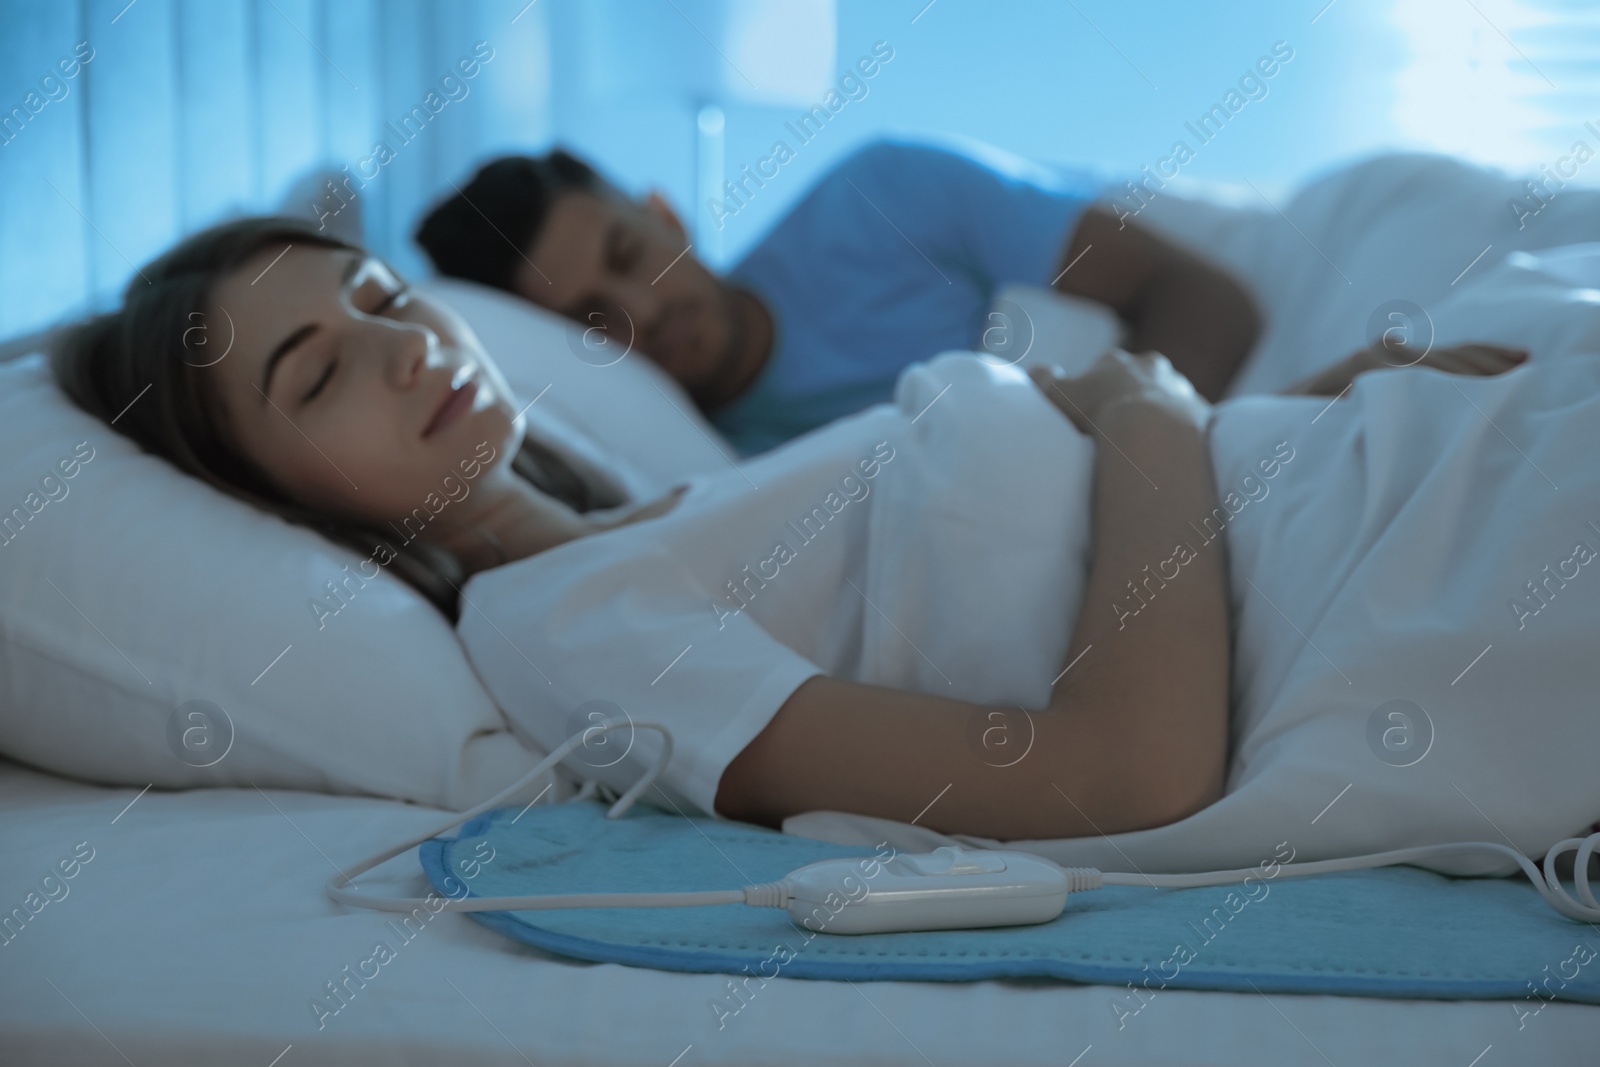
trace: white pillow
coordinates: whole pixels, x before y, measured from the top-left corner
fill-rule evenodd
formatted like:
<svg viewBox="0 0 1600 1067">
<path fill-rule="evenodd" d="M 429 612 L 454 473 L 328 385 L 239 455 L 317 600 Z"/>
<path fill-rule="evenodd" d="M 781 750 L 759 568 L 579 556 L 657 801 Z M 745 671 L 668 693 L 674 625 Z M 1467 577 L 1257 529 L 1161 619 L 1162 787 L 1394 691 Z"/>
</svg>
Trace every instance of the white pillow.
<svg viewBox="0 0 1600 1067">
<path fill-rule="evenodd" d="M 984 333 L 978 338 L 978 348 L 991 363 L 1010 363 L 1023 368 L 1033 363 L 1054 364 L 1073 374 L 1085 373 L 1103 352 L 1122 343 L 1123 327 L 1113 312 L 1103 304 L 1067 295 L 1042 286 L 1007 285 L 998 291 L 991 303 Z"/>
<path fill-rule="evenodd" d="M 620 473 L 646 492 L 663 492 L 686 475 L 725 468 L 737 456 L 671 378 L 636 350 L 628 351 L 625 338 L 611 339 L 545 311 L 519 297 L 475 283 L 447 278 L 432 278 L 416 286 L 449 304 L 467 319 L 524 404 L 538 398 L 528 413 L 548 425 L 574 430 L 605 449 L 624 468 Z"/>
<path fill-rule="evenodd" d="M 357 569 L 363 557 L 228 497 L 177 471 L 75 406 L 55 386 L 42 355 L 0 365 L 0 520 L 0 611 L 0 752 L 65 776 L 132 787 L 249 786 L 375 794 L 457 809 L 479 801 L 527 770 L 544 752 L 518 742 L 467 662 L 452 628 L 413 588 L 386 572 L 358 587 L 338 614 L 318 620 L 309 600 Z M 463 313 L 527 400 L 551 387 L 529 411 L 530 428 L 576 457 L 612 459 L 584 433 L 617 448 L 624 484 L 647 492 L 687 474 L 726 463 L 711 431 L 673 384 L 635 353 L 612 367 L 587 366 L 573 353 L 568 325 L 517 299 L 464 283 L 428 283 Z M 563 771 L 549 801 L 575 784 Z"/>
<path fill-rule="evenodd" d="M 530 413 L 541 413 L 550 432 L 566 431 L 563 441 L 577 451 L 585 441 L 602 443 L 625 481 L 642 492 L 662 492 L 687 474 L 720 470 L 739 457 L 669 376 L 635 350 L 620 358 L 622 347 L 605 348 L 610 339 L 590 335 L 587 348 L 583 329 L 503 291 L 456 279 L 431 278 L 417 287 L 444 300 L 466 317 L 486 347 L 501 364 L 510 385 L 525 401 L 540 397 Z M 1106 306 L 1036 286 L 1009 285 L 996 293 L 981 341 L 996 362 L 1052 362 L 1076 372 L 1086 370 L 1103 351 L 1119 342 L 1120 324 Z M 507 359 L 501 354 L 531 350 L 549 357 Z"/>
</svg>

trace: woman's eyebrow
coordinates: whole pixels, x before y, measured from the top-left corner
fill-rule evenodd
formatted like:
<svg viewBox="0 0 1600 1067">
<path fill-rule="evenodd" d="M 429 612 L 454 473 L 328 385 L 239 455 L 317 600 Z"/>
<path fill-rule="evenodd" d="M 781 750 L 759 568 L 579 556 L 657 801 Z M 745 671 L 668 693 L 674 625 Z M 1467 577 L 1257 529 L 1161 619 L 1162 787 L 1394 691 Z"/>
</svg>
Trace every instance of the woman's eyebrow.
<svg viewBox="0 0 1600 1067">
<path fill-rule="evenodd" d="M 276 346 L 267 358 L 261 384 L 257 387 L 264 405 L 267 401 L 273 376 L 280 361 L 296 347 L 314 334 L 319 328 L 317 324 L 311 323 L 298 328 Z M 341 288 L 347 285 L 366 261 L 367 257 L 363 254 L 358 253 L 352 256 L 342 274 L 340 282 Z"/>
<path fill-rule="evenodd" d="M 315 323 L 305 325 L 296 330 L 276 346 L 267 359 L 262 383 L 258 388 L 264 405 L 267 401 L 272 379 L 279 362 L 292 350 L 315 333 L 319 328 Z"/>
</svg>

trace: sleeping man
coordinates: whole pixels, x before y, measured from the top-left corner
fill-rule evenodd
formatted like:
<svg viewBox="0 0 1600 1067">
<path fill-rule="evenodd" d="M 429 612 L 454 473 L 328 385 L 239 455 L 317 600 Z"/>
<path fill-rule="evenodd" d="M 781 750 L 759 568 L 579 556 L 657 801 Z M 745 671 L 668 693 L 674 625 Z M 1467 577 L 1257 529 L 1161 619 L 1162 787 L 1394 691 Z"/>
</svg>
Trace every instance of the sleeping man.
<svg viewBox="0 0 1600 1067">
<path fill-rule="evenodd" d="M 880 140 L 860 149 L 824 176 L 730 271 L 719 277 L 695 258 L 682 222 L 659 193 L 631 199 L 582 161 L 560 149 L 541 157 L 508 156 L 489 163 L 421 223 L 416 238 L 441 273 L 506 290 L 585 325 L 594 336 L 642 352 L 678 381 L 723 435 L 748 456 L 836 419 L 890 399 L 902 369 L 948 349 L 981 349 L 993 295 L 1008 283 L 1044 286 L 1108 306 L 1123 322 L 1125 349 L 1161 352 L 1209 401 L 1221 398 L 1260 334 L 1261 316 L 1251 295 L 1233 276 L 1097 199 L 1101 184 L 1085 175 L 1040 166 L 975 142 Z M 1284 391 L 1336 395 L 1361 371 L 1413 362 L 1361 351 Z M 1511 352 L 1475 348 L 1427 353 L 1427 365 L 1466 374 L 1498 373 L 1512 365 Z"/>
<path fill-rule="evenodd" d="M 944 350 L 978 348 L 994 292 L 1009 283 L 1038 285 L 1104 303 L 1126 323 L 1128 349 L 1161 351 L 1208 399 L 1219 399 L 1259 333 L 1259 315 L 1251 297 L 1234 277 L 1093 202 L 1099 186 L 1086 175 L 1049 170 L 983 146 L 897 141 L 872 142 L 829 172 L 725 276 L 716 275 L 695 258 L 681 220 L 657 193 L 631 200 L 578 158 L 558 149 L 543 157 L 506 157 L 490 163 L 425 219 L 416 237 L 441 273 L 495 286 L 628 342 L 674 377 L 728 439 L 746 454 L 760 452 L 833 419 L 889 399 L 902 368 Z"/>
</svg>

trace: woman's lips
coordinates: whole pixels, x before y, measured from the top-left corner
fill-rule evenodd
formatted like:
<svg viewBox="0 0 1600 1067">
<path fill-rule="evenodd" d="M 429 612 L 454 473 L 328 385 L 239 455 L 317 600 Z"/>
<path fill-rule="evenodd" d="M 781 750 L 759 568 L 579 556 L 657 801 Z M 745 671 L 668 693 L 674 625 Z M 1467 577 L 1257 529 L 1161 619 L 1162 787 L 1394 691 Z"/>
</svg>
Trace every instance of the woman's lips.
<svg viewBox="0 0 1600 1067">
<path fill-rule="evenodd" d="M 422 436 L 426 438 L 445 428 L 470 411 L 477 391 L 476 382 L 469 378 L 458 387 L 451 390 L 447 395 L 424 430 Z"/>
</svg>

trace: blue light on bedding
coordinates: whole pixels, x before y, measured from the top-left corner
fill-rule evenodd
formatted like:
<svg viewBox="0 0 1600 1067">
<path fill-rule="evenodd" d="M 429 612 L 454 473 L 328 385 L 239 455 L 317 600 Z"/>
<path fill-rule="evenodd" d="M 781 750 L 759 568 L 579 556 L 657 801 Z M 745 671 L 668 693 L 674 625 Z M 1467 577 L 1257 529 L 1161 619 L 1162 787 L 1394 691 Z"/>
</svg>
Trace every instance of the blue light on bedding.
<svg viewBox="0 0 1600 1067">
<path fill-rule="evenodd" d="M 666 970 L 731 973 L 752 981 L 774 978 L 958 981 L 1034 976 L 1123 987 L 1123 1012 L 1135 1013 L 1161 988 L 1465 999 L 1504 998 L 1530 1014 L 1552 998 L 1600 1004 L 1600 936 L 1593 927 L 1560 918 L 1526 882 L 1506 879 L 1457 879 L 1405 867 L 1252 884 L 1180 890 L 1111 887 L 1072 896 L 1060 918 L 1038 926 L 839 937 L 794 925 L 783 910 L 734 905 L 686 908 L 588 909 L 467 913 L 491 929 L 559 955 Z M 855 856 L 887 858 L 888 850 L 832 845 L 740 823 L 680 816 L 641 803 L 620 819 L 605 819 L 606 804 L 581 799 L 560 805 L 488 812 L 466 825 L 458 839 L 429 841 L 419 849 L 424 870 L 438 892 L 460 896 L 460 879 L 444 880 L 483 840 L 495 851 L 470 884 L 472 895 L 718 890 L 778 880 L 797 867 L 820 859 Z"/>
</svg>

